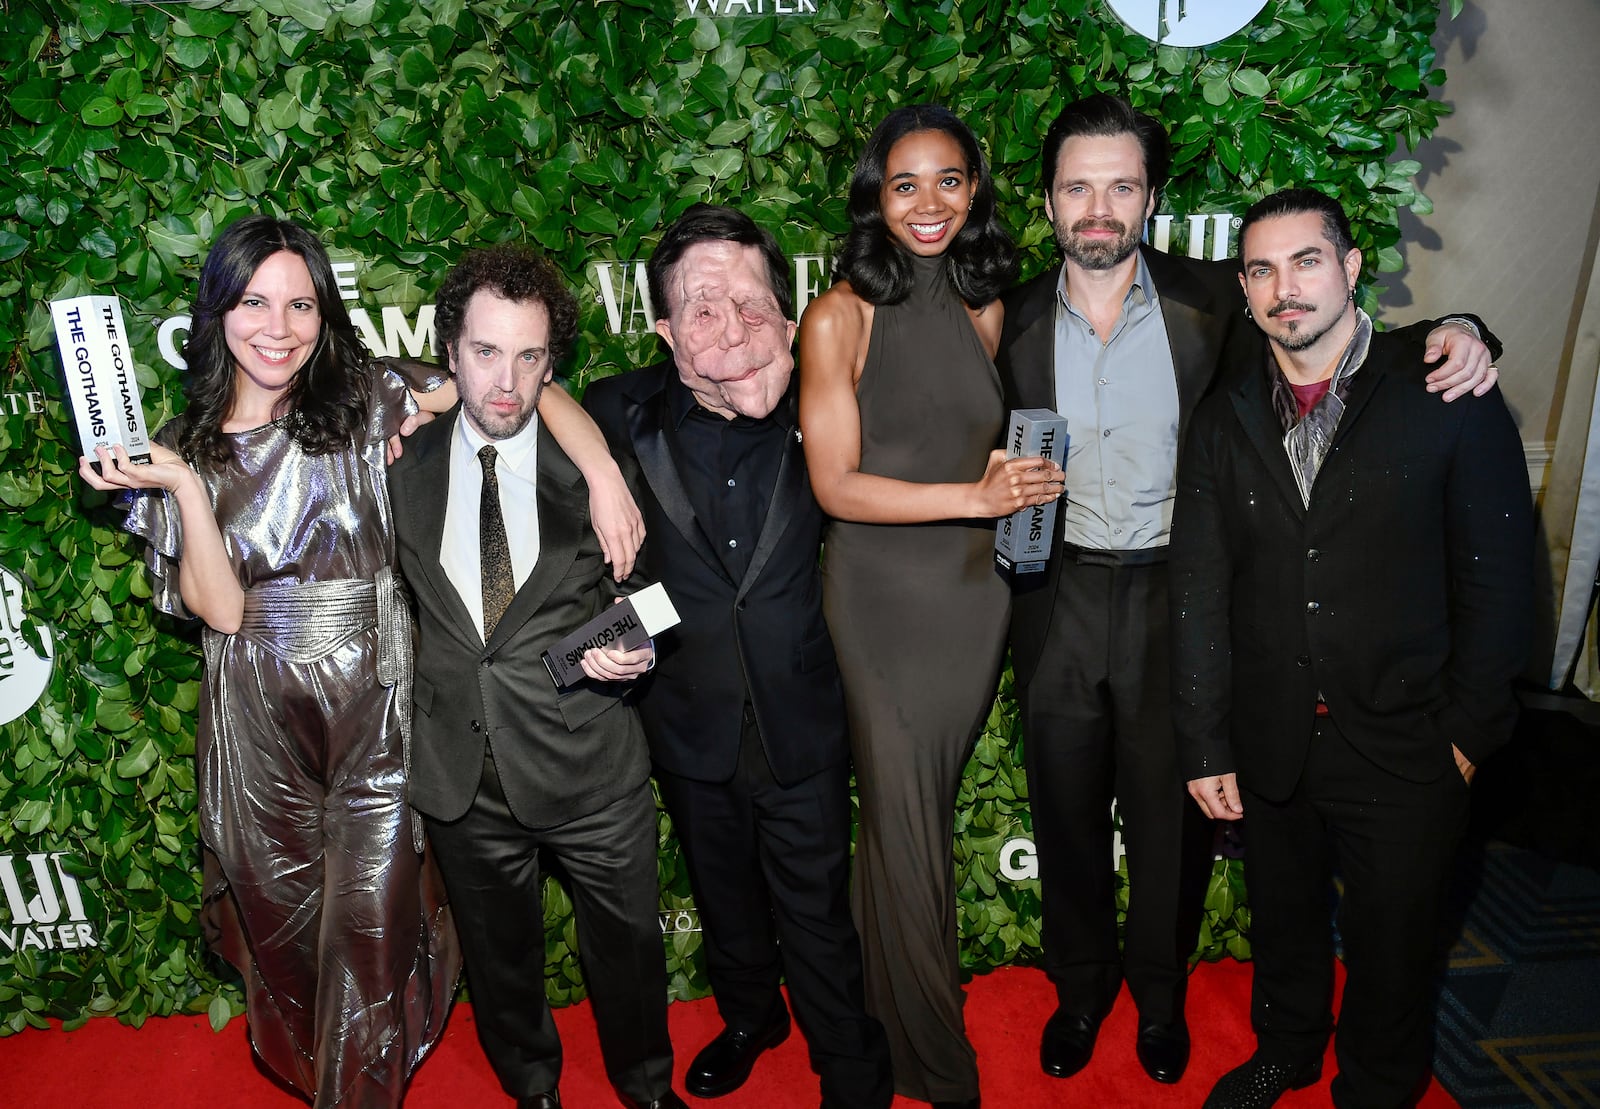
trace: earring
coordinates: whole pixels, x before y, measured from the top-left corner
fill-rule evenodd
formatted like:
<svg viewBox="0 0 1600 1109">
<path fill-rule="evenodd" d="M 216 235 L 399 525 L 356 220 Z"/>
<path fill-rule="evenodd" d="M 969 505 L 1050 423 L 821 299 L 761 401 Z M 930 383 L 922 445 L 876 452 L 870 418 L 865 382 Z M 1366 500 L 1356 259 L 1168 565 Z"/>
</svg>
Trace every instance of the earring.
<svg viewBox="0 0 1600 1109">
<path fill-rule="evenodd" d="M 1244 314 L 1247 319 L 1253 320 L 1254 317 L 1248 304 L 1244 308 Z"/>
</svg>

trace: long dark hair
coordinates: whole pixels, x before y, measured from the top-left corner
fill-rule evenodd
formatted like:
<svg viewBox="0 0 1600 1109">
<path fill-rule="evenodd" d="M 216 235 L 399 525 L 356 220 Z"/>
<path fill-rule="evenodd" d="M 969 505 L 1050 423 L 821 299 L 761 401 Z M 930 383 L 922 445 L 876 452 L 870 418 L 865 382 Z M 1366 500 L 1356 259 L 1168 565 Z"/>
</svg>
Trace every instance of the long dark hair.
<svg viewBox="0 0 1600 1109">
<path fill-rule="evenodd" d="M 238 304 L 262 262 L 282 250 L 298 255 L 307 266 L 316 296 L 321 324 L 317 346 L 289 385 L 285 399 L 289 435 L 308 453 L 325 455 L 355 444 L 368 418 L 366 374 L 369 359 L 344 307 L 327 253 L 315 236 L 295 223 L 257 214 L 232 223 L 216 240 L 204 261 L 183 356 L 187 365 L 186 394 L 189 400 L 178 450 L 188 460 L 220 465 L 232 459 L 232 448 L 221 428 L 235 401 L 236 364 L 226 342 L 224 316 Z"/>
<path fill-rule="evenodd" d="M 969 179 L 976 178 L 976 188 L 966 221 L 946 251 L 952 281 L 961 298 L 973 308 L 988 304 L 1017 278 L 1018 264 L 1015 246 L 997 216 L 994 190 L 987 163 L 972 131 L 950 110 L 934 105 L 911 105 L 892 110 L 873 131 L 857 162 L 850 184 L 848 210 L 851 226 L 834 266 L 836 279 L 848 279 L 856 293 L 874 305 L 899 303 L 910 293 L 913 282 L 911 255 L 891 234 L 883 217 L 880 200 L 889 152 L 899 140 L 913 133 L 938 131 L 949 135 L 962 150 Z"/>
</svg>

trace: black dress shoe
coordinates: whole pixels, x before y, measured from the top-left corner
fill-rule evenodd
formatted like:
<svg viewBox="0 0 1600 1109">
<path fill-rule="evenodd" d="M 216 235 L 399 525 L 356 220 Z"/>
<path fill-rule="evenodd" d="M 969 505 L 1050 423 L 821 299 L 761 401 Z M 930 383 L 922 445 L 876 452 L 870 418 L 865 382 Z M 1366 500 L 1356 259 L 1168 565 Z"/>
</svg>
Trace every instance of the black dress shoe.
<svg viewBox="0 0 1600 1109">
<path fill-rule="evenodd" d="M 765 1051 L 782 1043 L 789 1036 L 790 1024 L 786 1017 L 766 1029 L 752 1032 L 726 1029 L 698 1053 L 690 1065 L 685 1080 L 686 1089 L 691 1095 L 701 1098 L 714 1098 L 733 1092 L 746 1082 L 758 1057 Z"/>
<path fill-rule="evenodd" d="M 1317 1082 L 1321 1075 L 1321 1059 L 1300 1065 L 1267 1061 L 1256 1055 L 1242 1065 L 1226 1073 L 1219 1079 L 1204 1103 L 1203 1109 L 1269 1109 L 1287 1090 L 1304 1088 Z"/>
<path fill-rule="evenodd" d="M 642 1102 L 621 1095 L 621 1100 L 628 1109 L 688 1109 L 687 1105 L 675 1092 L 668 1090 L 664 1095 L 646 1102 Z"/>
<path fill-rule="evenodd" d="M 557 1090 L 552 1090 L 547 1092 L 521 1097 L 517 1101 L 517 1109 L 560 1109 L 560 1099 Z"/>
<path fill-rule="evenodd" d="M 1136 1042 L 1136 1054 L 1145 1072 L 1155 1081 L 1163 1083 L 1176 1083 L 1181 1079 L 1190 1057 L 1190 1037 L 1185 1021 L 1181 1018 L 1171 1023 L 1149 1022 L 1140 1024 Z"/>
<path fill-rule="evenodd" d="M 1098 1016 L 1075 1015 L 1058 1008 L 1045 1025 L 1040 1042 L 1040 1061 L 1043 1072 L 1053 1077 L 1066 1078 L 1082 1070 L 1091 1059 L 1102 1018 Z"/>
</svg>

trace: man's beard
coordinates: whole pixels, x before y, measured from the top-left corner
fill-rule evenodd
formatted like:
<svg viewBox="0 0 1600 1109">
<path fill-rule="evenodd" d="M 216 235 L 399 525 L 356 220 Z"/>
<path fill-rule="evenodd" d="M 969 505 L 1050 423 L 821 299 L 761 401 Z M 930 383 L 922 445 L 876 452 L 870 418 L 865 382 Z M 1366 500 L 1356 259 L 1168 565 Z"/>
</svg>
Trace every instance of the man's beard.
<svg viewBox="0 0 1600 1109">
<path fill-rule="evenodd" d="M 536 402 L 512 417 L 493 412 L 485 403 L 486 395 L 470 396 L 463 394 L 461 398 L 463 407 L 481 433 L 488 439 L 499 441 L 511 438 L 523 430 L 531 420 L 536 410 Z"/>
<path fill-rule="evenodd" d="M 1138 247 L 1141 235 L 1118 220 L 1084 218 L 1068 228 L 1057 222 L 1056 227 L 1057 240 L 1065 257 L 1087 270 L 1105 270 L 1113 268 L 1129 257 Z M 1078 236 L 1084 230 L 1099 229 L 1115 232 L 1116 238 L 1109 240 L 1084 240 Z"/>
<path fill-rule="evenodd" d="M 1340 318 L 1336 316 L 1319 329 L 1303 331 L 1297 330 L 1302 321 L 1293 321 L 1285 326 L 1289 329 L 1283 334 L 1272 336 L 1273 343 L 1286 351 L 1297 352 L 1309 349 L 1337 325 Z M 1270 319 L 1284 311 L 1293 310 L 1308 312 L 1316 312 L 1316 306 L 1301 301 L 1287 300 L 1275 304 L 1267 313 Z"/>
</svg>

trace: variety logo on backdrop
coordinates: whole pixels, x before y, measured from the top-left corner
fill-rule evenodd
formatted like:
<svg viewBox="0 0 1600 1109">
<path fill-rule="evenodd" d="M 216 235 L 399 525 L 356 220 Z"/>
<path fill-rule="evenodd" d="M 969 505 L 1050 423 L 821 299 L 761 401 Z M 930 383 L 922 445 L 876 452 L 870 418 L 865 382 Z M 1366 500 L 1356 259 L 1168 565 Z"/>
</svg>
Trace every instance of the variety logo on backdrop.
<svg viewBox="0 0 1600 1109">
<path fill-rule="evenodd" d="M 0 566 L 0 725 L 15 720 L 33 706 L 48 685 L 53 667 L 51 635 L 48 626 L 32 621 L 31 628 L 37 632 L 40 650 L 23 634 L 24 615 L 22 582 L 6 568 Z"/>
<path fill-rule="evenodd" d="M 595 289 L 594 301 L 604 307 L 608 328 L 613 335 L 645 334 L 654 330 L 657 315 L 649 293 L 645 259 L 594 261 L 589 268 L 590 279 Z M 796 321 L 810 302 L 826 288 L 829 265 L 827 256 L 818 254 L 798 254 L 791 257 L 794 274 L 793 297 Z"/>
<path fill-rule="evenodd" d="M 1160 44 L 1177 47 L 1197 47 L 1219 42 L 1247 26 L 1265 6 L 1265 0 L 1106 0 L 1112 12 L 1130 29 Z"/>
<path fill-rule="evenodd" d="M 0 953 L 31 949 L 44 950 L 72 950 L 99 946 L 94 926 L 89 921 L 78 881 L 62 867 L 62 852 L 38 852 L 24 856 L 19 867 L 16 855 L 0 855 L 0 885 L 9 913 L 9 919 L 0 925 Z"/>
</svg>

